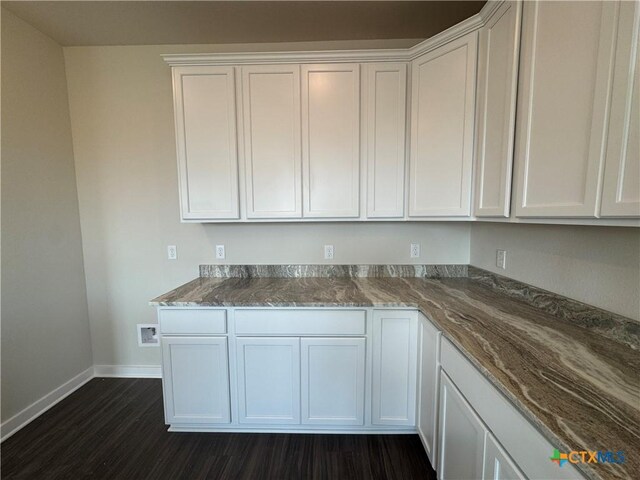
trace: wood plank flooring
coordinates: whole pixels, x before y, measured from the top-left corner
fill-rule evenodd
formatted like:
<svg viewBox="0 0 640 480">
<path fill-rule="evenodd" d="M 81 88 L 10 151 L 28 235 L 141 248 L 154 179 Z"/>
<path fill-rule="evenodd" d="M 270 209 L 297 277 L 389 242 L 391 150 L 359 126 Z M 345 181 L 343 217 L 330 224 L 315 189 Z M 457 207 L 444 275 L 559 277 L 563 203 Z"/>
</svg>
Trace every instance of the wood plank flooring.
<svg viewBox="0 0 640 480">
<path fill-rule="evenodd" d="M 102 378 L 94 379 L 10 438 L 1 444 L 1 475 L 3 479 L 215 479 L 416 479 L 436 480 L 435 475 L 417 435 L 357 435 L 170 433 L 166 431 L 163 416 L 161 381 L 156 379 L 128 379 Z"/>
</svg>

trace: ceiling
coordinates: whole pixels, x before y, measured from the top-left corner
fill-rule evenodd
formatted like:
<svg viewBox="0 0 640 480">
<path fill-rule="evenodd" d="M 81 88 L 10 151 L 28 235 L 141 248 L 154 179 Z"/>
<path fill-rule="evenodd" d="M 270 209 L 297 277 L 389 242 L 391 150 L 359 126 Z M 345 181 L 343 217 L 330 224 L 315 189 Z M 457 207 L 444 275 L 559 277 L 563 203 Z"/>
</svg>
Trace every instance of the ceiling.
<svg viewBox="0 0 640 480">
<path fill-rule="evenodd" d="M 64 46 L 141 45 L 168 44 L 215 44 L 390 39 L 425 39 L 477 13 L 484 5 L 485 1 L 1 1 L 3 6 Z"/>
</svg>

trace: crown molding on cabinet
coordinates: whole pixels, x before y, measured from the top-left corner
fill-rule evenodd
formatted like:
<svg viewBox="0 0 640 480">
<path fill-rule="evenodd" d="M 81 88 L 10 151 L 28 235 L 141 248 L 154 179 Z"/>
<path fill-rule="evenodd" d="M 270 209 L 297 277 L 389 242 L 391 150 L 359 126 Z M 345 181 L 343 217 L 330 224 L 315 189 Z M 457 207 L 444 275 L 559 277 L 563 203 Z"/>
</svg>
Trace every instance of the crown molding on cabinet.
<svg viewBox="0 0 640 480">
<path fill-rule="evenodd" d="M 477 14 L 418 44 L 404 49 L 390 49 L 314 51 L 256 52 L 244 52 L 201 54 L 167 54 L 161 55 L 165 62 L 171 66 L 222 65 L 297 63 L 334 63 L 351 62 L 356 63 L 398 61 L 411 61 L 417 57 L 424 54 L 480 28 L 486 23 L 505 0 L 489 0 Z"/>
</svg>

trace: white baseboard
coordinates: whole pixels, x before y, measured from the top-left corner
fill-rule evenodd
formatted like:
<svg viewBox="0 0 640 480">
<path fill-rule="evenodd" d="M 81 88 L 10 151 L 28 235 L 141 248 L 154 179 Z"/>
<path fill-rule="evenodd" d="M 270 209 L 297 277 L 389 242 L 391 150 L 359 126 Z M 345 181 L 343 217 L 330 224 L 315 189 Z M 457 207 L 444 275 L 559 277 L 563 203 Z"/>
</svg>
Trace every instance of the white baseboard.
<svg viewBox="0 0 640 480">
<path fill-rule="evenodd" d="M 4 422 L 0 426 L 0 442 L 2 442 L 72 393 L 78 389 L 94 377 L 94 368 L 90 367 L 47 394 Z"/>
<path fill-rule="evenodd" d="M 161 366 L 157 365 L 94 365 L 94 377 L 109 377 L 132 378 L 162 378 Z"/>
</svg>

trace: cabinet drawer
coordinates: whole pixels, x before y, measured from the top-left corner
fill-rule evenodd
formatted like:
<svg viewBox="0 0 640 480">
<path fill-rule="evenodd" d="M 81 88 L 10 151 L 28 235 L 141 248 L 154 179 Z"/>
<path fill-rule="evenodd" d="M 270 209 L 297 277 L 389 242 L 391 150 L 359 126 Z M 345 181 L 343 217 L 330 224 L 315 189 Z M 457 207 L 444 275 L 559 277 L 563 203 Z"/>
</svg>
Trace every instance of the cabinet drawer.
<svg viewBox="0 0 640 480">
<path fill-rule="evenodd" d="M 346 311 L 321 309 L 315 310 L 288 310 L 267 309 L 263 310 L 235 310 L 235 331 L 237 335 L 365 335 L 365 320 L 366 316 L 364 310 L 350 310 Z"/>
<path fill-rule="evenodd" d="M 208 309 L 164 309 L 159 311 L 160 330 L 162 334 L 223 334 L 227 332 L 226 325 L 226 310 Z"/>
</svg>

